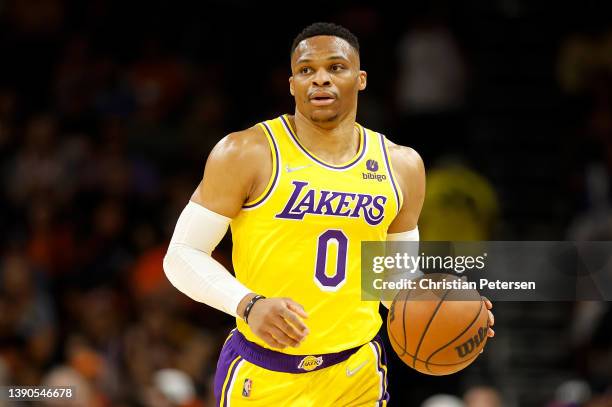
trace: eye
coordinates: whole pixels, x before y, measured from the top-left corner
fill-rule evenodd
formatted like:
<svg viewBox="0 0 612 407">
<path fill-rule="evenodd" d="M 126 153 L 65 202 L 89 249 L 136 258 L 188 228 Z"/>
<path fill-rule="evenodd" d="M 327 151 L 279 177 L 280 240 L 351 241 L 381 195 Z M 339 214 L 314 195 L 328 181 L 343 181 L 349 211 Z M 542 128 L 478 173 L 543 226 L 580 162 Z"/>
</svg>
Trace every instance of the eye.
<svg viewBox="0 0 612 407">
<path fill-rule="evenodd" d="M 340 71 L 344 69 L 344 66 L 340 64 L 335 64 L 331 66 L 332 70 L 332 71 L 336 72 Z"/>
<path fill-rule="evenodd" d="M 302 74 L 306 74 L 310 73 L 310 67 L 303 67 L 299 69 L 299 73 Z"/>
</svg>

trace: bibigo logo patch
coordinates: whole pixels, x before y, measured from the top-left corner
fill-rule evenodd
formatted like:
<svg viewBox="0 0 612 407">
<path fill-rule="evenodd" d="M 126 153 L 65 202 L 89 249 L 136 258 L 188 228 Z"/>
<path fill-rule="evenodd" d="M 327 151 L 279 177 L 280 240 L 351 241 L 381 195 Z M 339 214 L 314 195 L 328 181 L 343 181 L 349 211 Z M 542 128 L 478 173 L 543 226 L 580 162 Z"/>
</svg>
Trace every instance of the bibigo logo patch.
<svg viewBox="0 0 612 407">
<path fill-rule="evenodd" d="M 366 167 L 368 171 L 375 172 L 378 170 L 378 163 L 376 160 L 370 159 L 366 161 Z"/>
</svg>

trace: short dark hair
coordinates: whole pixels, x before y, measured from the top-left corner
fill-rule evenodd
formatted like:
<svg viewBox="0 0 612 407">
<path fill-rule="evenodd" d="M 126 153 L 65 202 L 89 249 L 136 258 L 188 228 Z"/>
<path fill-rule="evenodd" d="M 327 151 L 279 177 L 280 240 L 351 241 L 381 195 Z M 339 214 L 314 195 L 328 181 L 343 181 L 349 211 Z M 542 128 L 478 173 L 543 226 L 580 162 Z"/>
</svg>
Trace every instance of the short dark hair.
<svg viewBox="0 0 612 407">
<path fill-rule="evenodd" d="M 304 40 L 312 37 L 321 35 L 328 36 L 333 36 L 341 38 L 345 40 L 359 53 L 359 41 L 355 35 L 345 27 L 333 23 L 323 22 L 316 22 L 306 27 L 297 35 L 293 41 L 290 54 L 292 56 L 299 43 Z"/>
</svg>

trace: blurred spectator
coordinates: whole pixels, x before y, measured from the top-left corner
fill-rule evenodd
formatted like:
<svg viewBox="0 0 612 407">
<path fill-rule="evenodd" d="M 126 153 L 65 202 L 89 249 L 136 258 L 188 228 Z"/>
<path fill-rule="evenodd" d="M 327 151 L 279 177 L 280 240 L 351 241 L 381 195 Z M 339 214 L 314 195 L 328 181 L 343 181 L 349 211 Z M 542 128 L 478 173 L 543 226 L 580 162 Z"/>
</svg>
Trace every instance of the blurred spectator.
<svg viewBox="0 0 612 407">
<path fill-rule="evenodd" d="M 483 386 L 478 386 L 470 388 L 464 395 L 463 399 L 465 403 L 465 407 L 503 407 L 503 405 L 500 394 L 495 388 Z"/>
<path fill-rule="evenodd" d="M 576 366 L 576 370 L 582 374 L 584 378 L 589 380 L 589 384 L 594 392 L 601 393 L 609 390 L 612 374 L 612 334 L 609 328 L 612 321 L 612 309 L 607 302 L 585 301 L 576 302 L 574 313 L 571 320 L 572 348 L 573 359 Z"/>
<path fill-rule="evenodd" d="M 596 386 L 595 390 L 604 391 L 612 375 L 612 337 L 609 327 L 612 322 L 612 309 L 608 302 L 598 301 L 578 301 L 575 305 L 574 311 L 569 328 L 577 367 Z M 577 215 L 571 222 L 567 232 L 568 239 L 579 242 L 590 241 L 607 241 L 612 240 L 612 206 L 610 202 L 610 179 L 606 168 L 602 165 L 594 164 L 587 168 L 586 179 L 586 187 L 588 207 L 585 213 Z M 568 382 L 567 389 L 574 389 L 573 382 Z M 588 270 L 600 273 L 605 272 L 605 267 L 601 270 Z M 587 275 L 585 279 L 588 283 L 591 277 Z"/>
<path fill-rule="evenodd" d="M 71 386 L 74 393 L 74 397 L 70 399 L 49 399 L 44 401 L 44 405 L 52 407 L 58 406 L 75 407 L 105 407 L 110 405 L 102 395 L 96 394 L 88 382 L 86 378 L 70 367 L 64 366 L 59 366 L 52 369 L 41 381 L 41 385 L 46 386 L 60 386 L 62 387 Z"/>
<path fill-rule="evenodd" d="M 421 407 L 466 407 L 462 400 L 455 396 L 442 394 L 438 394 L 430 397 L 425 400 L 421 405 Z"/>
<path fill-rule="evenodd" d="M 597 396 L 595 397 L 585 404 L 585 407 L 612 407 L 612 395 L 608 394 L 609 395 Z"/>
<path fill-rule="evenodd" d="M 230 107 L 226 96 L 218 89 L 214 86 L 206 86 L 206 90 L 196 94 L 182 124 L 181 132 L 182 136 L 181 143 L 186 149 L 187 156 L 193 165 L 198 166 L 203 166 L 206 158 L 216 143 L 229 132 L 226 127 L 226 113 Z"/>
<path fill-rule="evenodd" d="M 154 374 L 153 381 L 154 385 L 148 395 L 148 405 L 155 407 L 203 407 L 204 405 L 201 401 L 196 398 L 195 388 L 189 376 L 179 370 L 171 369 L 161 369 Z"/>
<path fill-rule="evenodd" d="M 181 101 L 185 91 L 188 78 L 188 70 L 186 66 L 163 49 L 161 41 L 152 38 L 145 41 L 142 47 L 142 56 L 130 67 L 128 76 L 130 85 L 135 95 L 138 109 L 136 113 L 140 119 L 155 121 L 165 118 L 167 114 L 171 113 Z"/>
<path fill-rule="evenodd" d="M 612 205 L 610 202 L 610 178 L 604 165 L 593 164 L 587 168 L 586 175 L 586 197 L 588 204 L 587 212 L 577 215 L 571 222 L 566 235 L 569 240 L 584 241 L 612 240 Z"/>
<path fill-rule="evenodd" d="M 57 32 L 61 27 L 65 14 L 65 5 L 63 1 L 59 0 L 46 0 L 42 1 L 34 0 L 24 0 L 20 1 L 7 2 L 7 13 L 11 22 L 14 24 L 15 30 L 25 35 L 43 37 Z"/>
<path fill-rule="evenodd" d="M 9 254 L 3 259 L 0 274 L 0 337 L 5 343 L 5 355 L 11 377 L 16 383 L 31 384 L 37 383 L 51 359 L 56 344 L 57 336 L 56 318 L 54 304 L 42 287 L 42 281 L 37 281 L 33 267 L 22 253 L 17 252 Z M 20 348 L 15 348 L 14 344 L 22 344 Z"/>
<path fill-rule="evenodd" d="M 14 158 L 12 164 L 8 169 L 7 177 L 9 195 L 15 204 L 22 205 L 37 192 L 49 195 L 51 199 L 59 199 L 71 186 L 72 178 L 67 177 L 65 164 L 61 159 L 59 152 L 60 145 L 57 141 L 57 121 L 51 114 L 34 116 L 26 125 L 23 146 Z"/>
<path fill-rule="evenodd" d="M 167 249 L 165 245 L 160 245 L 149 249 L 144 249 L 142 254 L 135 262 L 132 273 L 132 277 L 130 287 L 136 298 L 141 298 L 155 295 L 163 292 L 166 295 L 174 295 L 174 289 L 170 284 L 165 276 L 161 265 Z"/>
<path fill-rule="evenodd" d="M 70 117 L 78 118 L 78 115 L 86 115 L 91 107 L 93 98 L 95 81 L 92 81 L 91 72 L 93 65 L 90 60 L 91 46 L 90 42 L 85 36 L 76 36 L 68 42 L 63 51 L 62 59 L 58 64 L 55 75 L 55 99 L 56 107 L 61 113 Z"/>
<path fill-rule="evenodd" d="M 589 90 L 597 77 L 605 73 L 612 74 L 612 30 L 601 31 L 591 26 L 591 32 L 578 33 L 574 33 L 568 36 L 561 45 L 557 68 L 558 79 L 563 90 L 570 94 L 578 94 Z"/>
<path fill-rule="evenodd" d="M 27 251 L 29 259 L 43 272 L 51 276 L 55 276 L 72 270 L 76 262 L 75 249 L 76 242 L 72 226 L 59 220 L 59 209 L 52 200 L 47 199 L 40 193 L 30 199 L 29 204 L 29 231 L 30 239 L 27 244 Z"/>
<path fill-rule="evenodd" d="M 17 109 L 17 102 L 15 92 L 9 89 L 4 89 L 0 87 L 0 163 L 4 163 L 9 157 L 9 151 L 14 147 L 15 139 L 15 113 Z M 0 171 L 2 171 L 4 165 L 0 166 Z"/>
<path fill-rule="evenodd" d="M 429 169 L 427 173 L 427 185 L 424 205 L 419 222 L 422 240 L 490 240 L 498 216 L 499 206 L 496 194 L 488 180 L 455 158 L 447 158 L 434 167 Z"/>
<path fill-rule="evenodd" d="M 463 105 L 466 79 L 466 69 L 458 46 L 448 27 L 432 17 L 417 22 L 404 36 L 399 43 L 398 49 L 400 68 L 398 77 L 397 98 L 400 111 L 407 114 L 434 113 L 457 109 Z"/>
<path fill-rule="evenodd" d="M 612 172 L 612 56 L 612 30 L 593 26 L 582 32 L 575 32 L 568 35 L 561 46 L 557 64 L 557 75 L 560 87 L 567 97 L 569 113 L 578 118 L 576 131 L 581 140 L 580 145 L 576 146 L 579 164 L 590 165 L 594 159 L 605 162 L 608 172 Z"/>
<path fill-rule="evenodd" d="M 579 380 L 568 380 L 559 385 L 555 392 L 555 400 L 547 406 L 550 407 L 571 407 L 584 405 L 591 397 L 591 390 L 589 386 L 585 381 Z"/>
</svg>

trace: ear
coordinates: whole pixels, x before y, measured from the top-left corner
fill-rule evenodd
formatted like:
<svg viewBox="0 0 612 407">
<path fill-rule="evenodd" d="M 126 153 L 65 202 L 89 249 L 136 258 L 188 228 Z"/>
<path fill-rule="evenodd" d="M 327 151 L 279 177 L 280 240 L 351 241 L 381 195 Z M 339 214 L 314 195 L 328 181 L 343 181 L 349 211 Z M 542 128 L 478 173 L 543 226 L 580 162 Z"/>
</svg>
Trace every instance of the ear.
<svg viewBox="0 0 612 407">
<path fill-rule="evenodd" d="M 289 89 L 292 96 L 295 96 L 295 93 L 293 83 L 293 76 L 289 77 Z"/>
<path fill-rule="evenodd" d="M 357 88 L 361 91 L 365 89 L 367 85 L 367 72 L 361 70 L 359 74 L 359 88 Z"/>
</svg>

